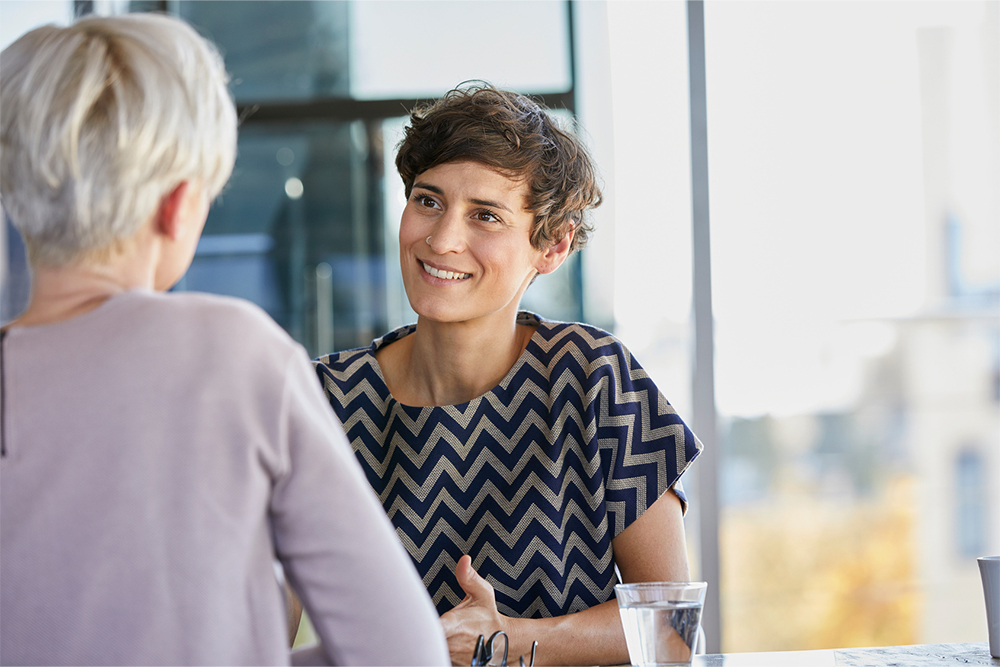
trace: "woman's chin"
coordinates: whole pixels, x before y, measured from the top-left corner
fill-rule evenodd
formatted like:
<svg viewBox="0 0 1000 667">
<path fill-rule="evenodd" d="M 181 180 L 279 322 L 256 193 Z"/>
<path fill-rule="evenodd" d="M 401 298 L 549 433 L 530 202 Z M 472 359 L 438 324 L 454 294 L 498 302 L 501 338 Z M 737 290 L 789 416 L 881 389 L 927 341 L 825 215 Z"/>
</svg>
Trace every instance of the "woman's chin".
<svg viewBox="0 0 1000 667">
<path fill-rule="evenodd" d="M 421 320 L 443 323 L 451 323 L 464 321 L 470 318 L 468 314 L 460 312 L 456 308 L 442 307 L 414 307 L 411 303 L 411 307 Z"/>
</svg>

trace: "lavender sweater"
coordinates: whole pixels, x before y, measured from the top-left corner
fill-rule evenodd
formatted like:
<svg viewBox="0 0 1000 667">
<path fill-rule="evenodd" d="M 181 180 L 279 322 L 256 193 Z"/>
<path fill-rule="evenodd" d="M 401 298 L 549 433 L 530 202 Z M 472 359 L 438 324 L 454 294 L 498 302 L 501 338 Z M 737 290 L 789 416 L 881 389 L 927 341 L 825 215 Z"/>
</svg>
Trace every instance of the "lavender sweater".
<svg viewBox="0 0 1000 667">
<path fill-rule="evenodd" d="M 281 664 L 289 661 L 284 599 L 273 569 L 277 557 L 313 621 L 328 659 L 337 664 L 449 664 L 448 652 L 436 612 L 322 394 L 304 350 L 255 306 L 233 299 L 193 294 L 160 294 L 141 290 L 123 293 L 80 317 L 49 325 L 10 328 L 2 342 L 3 459 L 0 463 L 0 662 L 7 664 Z"/>
</svg>

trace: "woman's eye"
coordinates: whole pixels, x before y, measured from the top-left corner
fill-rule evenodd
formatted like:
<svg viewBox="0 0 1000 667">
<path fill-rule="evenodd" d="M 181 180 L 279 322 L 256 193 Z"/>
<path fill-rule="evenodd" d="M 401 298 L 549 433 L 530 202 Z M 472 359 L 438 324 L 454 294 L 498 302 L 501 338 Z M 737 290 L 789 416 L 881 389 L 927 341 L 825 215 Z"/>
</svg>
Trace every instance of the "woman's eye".
<svg viewBox="0 0 1000 667">
<path fill-rule="evenodd" d="M 437 204 L 435 200 L 431 197 L 427 195 L 419 194 L 415 194 L 412 199 L 419 205 L 430 208 L 434 208 Z"/>
<path fill-rule="evenodd" d="M 481 222 L 500 223 L 501 221 L 496 215 L 489 211 L 483 210 L 477 212 L 475 217 Z"/>
</svg>

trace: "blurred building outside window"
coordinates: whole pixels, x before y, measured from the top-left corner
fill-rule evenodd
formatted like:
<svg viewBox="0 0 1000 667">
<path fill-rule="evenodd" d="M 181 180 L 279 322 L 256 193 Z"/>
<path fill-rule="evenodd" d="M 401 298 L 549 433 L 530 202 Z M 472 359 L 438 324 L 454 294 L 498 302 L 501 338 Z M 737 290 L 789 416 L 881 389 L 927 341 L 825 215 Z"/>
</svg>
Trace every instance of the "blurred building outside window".
<svg viewBox="0 0 1000 667">
<path fill-rule="evenodd" d="M 995 398 L 996 352 L 1000 337 L 1000 21 L 997 2 L 775 3 L 706 3 L 707 65 L 718 403 L 721 415 L 720 546 L 725 650 L 772 650 L 986 640 L 985 619 L 975 557 L 1000 550 L 1000 408 Z"/>
<path fill-rule="evenodd" d="M 986 476 L 987 472 L 982 455 L 978 447 L 968 445 L 958 455 L 955 465 L 956 512 L 955 521 L 955 540 L 959 557 L 975 559 L 986 552 L 988 531 L 988 508 Z"/>
</svg>

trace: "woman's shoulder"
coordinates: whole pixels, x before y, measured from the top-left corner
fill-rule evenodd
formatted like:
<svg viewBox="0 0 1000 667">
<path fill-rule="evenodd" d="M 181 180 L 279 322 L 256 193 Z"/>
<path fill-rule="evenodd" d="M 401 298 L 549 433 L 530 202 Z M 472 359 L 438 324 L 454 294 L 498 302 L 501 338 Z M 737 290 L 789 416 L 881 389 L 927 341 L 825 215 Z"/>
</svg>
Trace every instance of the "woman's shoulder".
<svg viewBox="0 0 1000 667">
<path fill-rule="evenodd" d="M 294 344 L 293 339 L 274 320 L 269 314 L 256 304 L 240 298 L 199 292 L 174 292 L 168 293 L 141 292 L 129 295 L 135 303 L 134 307 L 143 310 L 145 316 L 154 318 L 178 328 L 197 328 L 206 340 L 217 337 L 227 340 L 237 346 L 240 342 L 249 343 L 258 340 L 265 345 Z"/>
<path fill-rule="evenodd" d="M 381 348 L 415 331 L 415 324 L 410 324 L 393 330 L 374 340 L 369 345 L 352 348 L 323 355 L 313 359 L 314 366 L 327 368 L 333 371 L 343 371 L 355 367 L 359 361 L 374 361 L 376 352 Z"/>
<path fill-rule="evenodd" d="M 251 333 L 256 331 L 279 337 L 288 337 L 266 312 L 251 302 L 238 298 L 198 292 L 161 292 L 148 289 L 132 289 L 112 295 L 96 308 L 70 318 L 46 324 L 29 326 L 32 332 L 59 334 L 66 329 L 79 329 L 99 331 L 109 329 L 126 329 L 130 331 L 159 330 L 176 334 L 185 329 L 196 329 L 202 337 L 210 337 L 214 333 Z M 5 326 L 3 330 L 22 328 L 17 320 Z"/>
<path fill-rule="evenodd" d="M 373 366 L 375 360 L 372 345 L 363 347 L 353 348 L 332 353 L 315 358 L 311 361 L 314 367 L 320 375 L 329 377 L 338 382 L 348 382 L 364 368 Z"/>
<path fill-rule="evenodd" d="M 393 330 L 376 339 L 366 346 L 347 349 L 314 358 L 312 363 L 327 393 L 338 398 L 343 398 L 354 389 L 367 383 L 380 394 L 388 394 L 375 354 L 379 349 L 414 332 L 417 325 L 411 324 Z"/>
<path fill-rule="evenodd" d="M 620 356 L 630 356 L 627 349 L 618 338 L 606 330 L 586 323 L 549 320 L 530 312 L 522 311 L 518 317 L 518 324 L 533 324 L 538 327 L 534 338 L 540 352 L 548 356 L 559 355 L 574 351 L 588 359 L 598 359 L 609 355 Z"/>
</svg>

